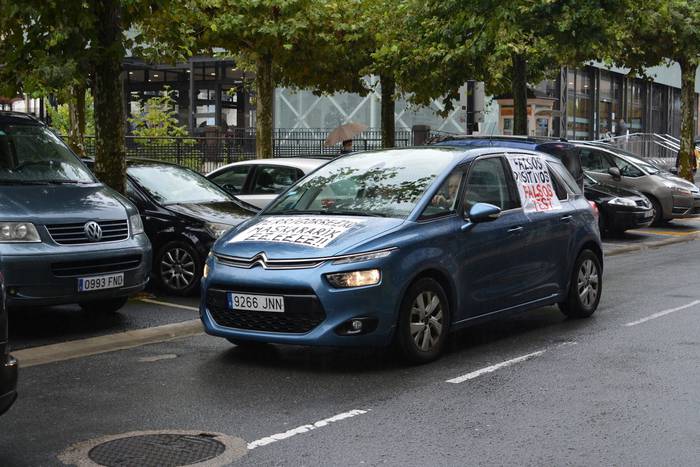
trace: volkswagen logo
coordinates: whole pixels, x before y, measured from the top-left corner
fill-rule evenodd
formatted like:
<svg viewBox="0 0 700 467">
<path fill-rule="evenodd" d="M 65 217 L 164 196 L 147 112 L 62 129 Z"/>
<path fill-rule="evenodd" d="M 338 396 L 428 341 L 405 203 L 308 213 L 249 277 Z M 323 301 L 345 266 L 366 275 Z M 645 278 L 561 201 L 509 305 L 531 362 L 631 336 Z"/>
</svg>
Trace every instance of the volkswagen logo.
<svg viewBox="0 0 700 467">
<path fill-rule="evenodd" d="M 88 221 L 84 227 L 84 231 L 88 239 L 93 242 L 99 242 L 102 237 L 102 230 L 100 226 L 97 222 L 93 221 Z"/>
</svg>

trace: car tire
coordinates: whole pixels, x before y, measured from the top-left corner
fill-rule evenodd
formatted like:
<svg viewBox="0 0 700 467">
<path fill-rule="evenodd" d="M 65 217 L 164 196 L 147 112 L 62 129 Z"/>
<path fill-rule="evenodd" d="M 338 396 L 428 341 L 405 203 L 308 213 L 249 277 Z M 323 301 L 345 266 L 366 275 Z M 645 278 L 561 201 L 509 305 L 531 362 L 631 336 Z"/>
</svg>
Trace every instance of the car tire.
<svg viewBox="0 0 700 467">
<path fill-rule="evenodd" d="M 656 226 L 662 225 L 664 222 L 663 210 L 661 205 L 657 199 L 651 196 L 646 195 L 650 202 L 654 213 L 653 219 L 651 225 Z"/>
<path fill-rule="evenodd" d="M 406 292 L 402 301 L 398 319 L 395 342 L 397 348 L 404 359 L 411 364 L 423 364 L 437 359 L 443 351 L 447 341 L 450 324 L 450 305 L 443 288 L 437 281 L 431 278 L 421 278 L 413 283 Z"/>
<path fill-rule="evenodd" d="M 558 304 L 561 312 L 570 318 L 586 318 L 591 316 L 596 310 L 600 300 L 602 289 L 602 269 L 600 260 L 594 252 L 586 249 L 580 253 L 575 263 L 571 278 L 566 300 Z"/>
<path fill-rule="evenodd" d="M 198 286 L 202 275 L 203 265 L 200 256 L 194 247 L 188 242 L 176 240 L 167 243 L 156 253 L 153 269 L 153 274 L 156 282 L 161 289 L 171 294 L 181 296 L 186 296 L 192 294 Z"/>
<path fill-rule="evenodd" d="M 117 297 L 119 298 L 104 299 L 79 303 L 79 305 L 84 311 L 92 313 L 112 313 L 121 309 L 128 301 L 128 297 Z"/>
</svg>

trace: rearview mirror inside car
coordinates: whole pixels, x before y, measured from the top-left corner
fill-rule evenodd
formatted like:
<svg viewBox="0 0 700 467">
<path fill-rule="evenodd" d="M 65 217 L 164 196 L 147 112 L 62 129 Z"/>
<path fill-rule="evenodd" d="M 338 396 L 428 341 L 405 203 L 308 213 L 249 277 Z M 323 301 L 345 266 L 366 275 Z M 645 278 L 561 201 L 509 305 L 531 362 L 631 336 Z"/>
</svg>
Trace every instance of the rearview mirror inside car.
<svg viewBox="0 0 700 467">
<path fill-rule="evenodd" d="M 500 208 L 494 205 L 487 203 L 477 203 L 473 205 L 467 214 L 467 216 L 472 223 L 486 222 L 495 220 L 499 218 L 502 212 Z"/>
<path fill-rule="evenodd" d="M 612 176 L 614 180 L 620 180 L 621 178 L 621 173 L 619 168 L 616 167 L 612 167 L 608 169 L 608 173 Z"/>
</svg>

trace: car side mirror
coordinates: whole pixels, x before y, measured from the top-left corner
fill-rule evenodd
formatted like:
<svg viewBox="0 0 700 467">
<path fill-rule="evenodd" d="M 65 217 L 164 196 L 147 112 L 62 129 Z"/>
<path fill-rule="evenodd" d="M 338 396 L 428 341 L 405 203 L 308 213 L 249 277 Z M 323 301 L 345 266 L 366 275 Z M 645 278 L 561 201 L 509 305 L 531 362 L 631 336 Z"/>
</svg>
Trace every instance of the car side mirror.
<svg viewBox="0 0 700 467">
<path fill-rule="evenodd" d="M 608 169 L 608 173 L 612 176 L 614 180 L 620 180 L 621 178 L 621 173 L 619 168 L 615 167 L 611 167 Z"/>
<path fill-rule="evenodd" d="M 467 214 L 468 218 L 472 223 L 476 223 L 487 222 L 495 220 L 499 218 L 502 212 L 500 208 L 494 205 L 487 203 L 477 203 L 473 205 Z"/>
</svg>

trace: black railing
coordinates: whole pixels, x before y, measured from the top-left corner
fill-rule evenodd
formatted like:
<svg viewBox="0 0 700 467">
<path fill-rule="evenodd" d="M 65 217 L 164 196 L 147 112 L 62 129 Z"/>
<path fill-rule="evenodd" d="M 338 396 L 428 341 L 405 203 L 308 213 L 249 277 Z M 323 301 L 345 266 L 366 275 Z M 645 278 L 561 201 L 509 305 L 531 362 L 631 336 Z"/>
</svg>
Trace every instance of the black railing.
<svg viewBox="0 0 700 467">
<path fill-rule="evenodd" d="M 255 129 L 235 129 L 218 136 L 178 137 L 152 137 L 126 136 L 127 157 L 150 158 L 178 164 L 203 173 L 207 173 L 223 165 L 233 162 L 256 158 L 255 149 Z M 273 157 L 333 157 L 340 154 L 340 144 L 328 147 L 324 143 L 332 129 L 276 129 L 273 134 Z M 353 139 L 353 149 L 357 151 L 379 149 L 383 148 L 380 130 L 367 130 Z M 407 147 L 413 145 L 413 135 L 411 130 L 397 130 L 395 138 L 395 147 Z M 94 156 L 95 148 L 95 137 L 85 137 L 86 156 Z"/>
</svg>

